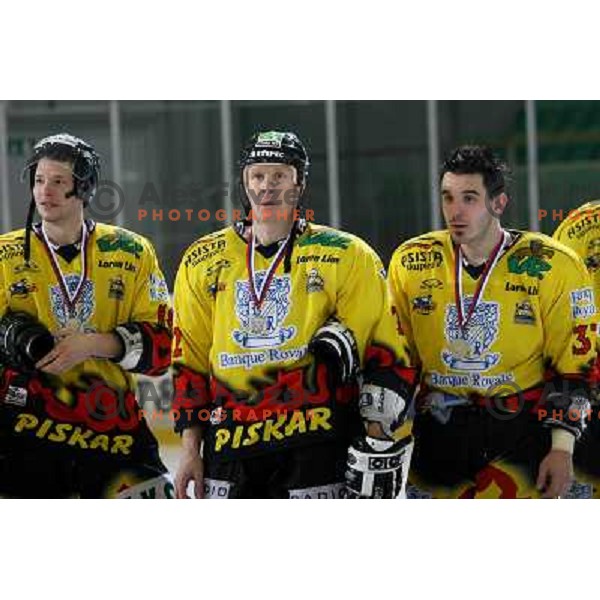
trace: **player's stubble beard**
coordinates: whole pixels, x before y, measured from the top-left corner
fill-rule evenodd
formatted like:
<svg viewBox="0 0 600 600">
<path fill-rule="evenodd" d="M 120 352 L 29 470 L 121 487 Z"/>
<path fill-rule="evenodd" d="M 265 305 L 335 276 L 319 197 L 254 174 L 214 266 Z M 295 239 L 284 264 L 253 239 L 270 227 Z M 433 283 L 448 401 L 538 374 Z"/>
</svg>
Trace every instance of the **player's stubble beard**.
<svg viewBox="0 0 600 600">
<path fill-rule="evenodd" d="M 42 213 L 42 224 L 50 240 L 54 243 L 61 245 L 77 242 L 81 236 L 81 231 L 84 218 L 83 211 L 83 206 L 80 200 L 76 199 L 78 204 L 69 207 L 65 206 L 60 208 L 64 208 L 55 215 L 50 214 L 45 216 Z"/>
<path fill-rule="evenodd" d="M 486 261 L 495 245 L 498 243 L 499 236 L 502 232 L 502 228 L 498 219 L 487 213 L 483 217 L 483 221 L 478 223 L 471 222 L 467 229 L 467 234 L 471 231 L 471 235 L 456 235 L 453 231 L 451 235 L 455 244 L 460 245 L 469 262 L 476 265 Z"/>
</svg>

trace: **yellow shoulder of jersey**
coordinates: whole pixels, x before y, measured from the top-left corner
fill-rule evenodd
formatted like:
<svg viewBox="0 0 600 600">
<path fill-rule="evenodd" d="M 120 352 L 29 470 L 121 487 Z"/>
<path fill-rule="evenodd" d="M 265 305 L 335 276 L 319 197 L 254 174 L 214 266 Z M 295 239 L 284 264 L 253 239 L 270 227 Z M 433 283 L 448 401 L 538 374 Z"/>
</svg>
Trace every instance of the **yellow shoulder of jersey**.
<svg viewBox="0 0 600 600">
<path fill-rule="evenodd" d="M 303 236 L 307 236 L 307 238 L 328 240 L 337 240 L 336 244 L 343 248 L 348 248 L 352 244 L 359 248 L 372 250 L 371 246 L 366 241 L 354 234 L 326 225 L 313 223 L 309 223 Z"/>
<path fill-rule="evenodd" d="M 335 228 L 326 225 L 311 223 L 308 224 L 306 231 L 300 237 L 298 243 L 299 246 L 307 245 L 311 243 L 318 243 L 333 249 L 337 248 L 350 252 L 350 256 L 358 256 L 366 254 L 373 257 L 376 261 L 383 268 L 380 257 L 370 244 L 360 237 L 354 234 Z"/>
<path fill-rule="evenodd" d="M 217 258 L 223 255 L 230 244 L 235 242 L 238 235 L 232 226 L 228 226 L 199 238 L 187 247 L 182 256 L 179 267 L 185 266 L 189 268 L 196 267 L 201 264 L 206 264 L 206 262 L 213 258 Z"/>
<path fill-rule="evenodd" d="M 145 249 L 154 249 L 152 242 L 146 237 L 134 231 L 115 225 L 104 223 L 95 223 L 95 230 L 97 243 L 103 240 L 108 244 L 115 243 L 119 240 L 124 240 L 129 243 L 134 245 L 139 244 Z"/>
<path fill-rule="evenodd" d="M 573 268 L 585 272 L 585 266 L 579 255 L 571 248 L 562 242 L 547 235 L 538 232 L 522 231 L 520 237 L 510 250 L 513 253 L 518 252 L 521 247 L 527 247 L 530 251 L 538 254 L 540 258 L 547 258 L 552 259 L 553 268 L 560 272 L 564 273 Z"/>
<path fill-rule="evenodd" d="M 1 235 L 0 236 L 0 244 L 11 244 L 24 243 L 25 235 L 25 229 L 21 228 L 16 230 L 10 231 Z"/>
<path fill-rule="evenodd" d="M 448 230 L 434 230 L 409 239 L 403 242 L 397 247 L 392 256 L 391 263 L 392 264 L 402 256 L 404 252 L 413 251 L 416 249 L 428 249 L 432 246 L 444 246 L 449 240 L 449 234 Z"/>
<path fill-rule="evenodd" d="M 570 212 L 565 219 L 561 221 L 554 233 L 553 237 L 568 244 L 578 246 L 584 243 L 591 234 L 594 234 L 597 238 L 600 231 L 600 200 L 595 200 L 584 204 L 578 208 Z"/>
<path fill-rule="evenodd" d="M 323 225 L 310 223 L 307 228 L 298 239 L 297 243 L 300 247 L 304 245 L 317 244 L 327 246 L 333 249 L 350 250 L 351 254 L 367 254 L 375 256 L 380 261 L 379 256 L 369 244 L 361 238 L 353 234 Z M 217 259 L 227 253 L 227 247 L 233 243 L 237 243 L 238 235 L 232 226 L 230 226 L 203 236 L 191 244 L 184 252 L 180 264 L 189 267 L 195 267 L 201 263 L 210 264 L 215 261 L 209 259 Z"/>
</svg>

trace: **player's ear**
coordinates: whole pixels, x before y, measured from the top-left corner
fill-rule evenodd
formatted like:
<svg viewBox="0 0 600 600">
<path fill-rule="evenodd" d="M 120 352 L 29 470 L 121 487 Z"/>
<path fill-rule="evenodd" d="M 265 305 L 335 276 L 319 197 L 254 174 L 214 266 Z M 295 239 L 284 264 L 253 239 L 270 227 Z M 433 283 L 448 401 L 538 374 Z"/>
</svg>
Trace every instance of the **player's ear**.
<svg viewBox="0 0 600 600">
<path fill-rule="evenodd" d="M 500 217 L 504 212 L 507 206 L 509 201 L 509 197 L 506 193 L 502 192 L 494 197 L 489 201 L 489 207 L 492 213 L 496 217 Z"/>
</svg>

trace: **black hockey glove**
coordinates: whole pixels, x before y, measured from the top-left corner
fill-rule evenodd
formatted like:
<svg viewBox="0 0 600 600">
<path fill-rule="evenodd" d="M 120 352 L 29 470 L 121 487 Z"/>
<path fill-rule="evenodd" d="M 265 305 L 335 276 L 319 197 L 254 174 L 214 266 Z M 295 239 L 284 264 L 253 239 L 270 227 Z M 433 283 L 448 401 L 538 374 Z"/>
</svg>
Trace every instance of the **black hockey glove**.
<svg viewBox="0 0 600 600">
<path fill-rule="evenodd" d="M 318 329 L 308 345 L 308 349 L 315 357 L 317 361 L 324 363 L 327 367 L 331 384 L 335 387 L 348 383 L 355 377 L 358 370 L 359 364 L 357 345 L 352 331 L 336 319 L 332 317 L 326 321 L 324 325 Z"/>
</svg>

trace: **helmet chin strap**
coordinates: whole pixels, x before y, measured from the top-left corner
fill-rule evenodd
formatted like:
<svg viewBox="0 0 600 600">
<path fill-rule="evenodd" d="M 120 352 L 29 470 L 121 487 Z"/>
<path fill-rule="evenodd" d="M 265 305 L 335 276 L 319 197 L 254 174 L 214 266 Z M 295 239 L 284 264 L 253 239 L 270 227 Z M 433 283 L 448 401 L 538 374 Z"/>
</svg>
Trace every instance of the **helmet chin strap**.
<svg viewBox="0 0 600 600">
<path fill-rule="evenodd" d="M 35 209 L 36 207 L 34 197 L 32 196 L 29 206 L 27 215 L 25 231 L 24 258 L 25 265 L 29 268 L 31 249 L 31 236 L 33 224 L 33 220 L 35 213 Z M 76 186 L 70 192 L 65 193 L 65 198 L 76 197 Z"/>
<path fill-rule="evenodd" d="M 33 218 L 35 213 L 35 201 L 32 196 L 29 206 L 27 216 L 25 234 L 24 256 L 25 266 L 29 268 L 31 245 L 31 235 L 33 222 Z"/>
</svg>

